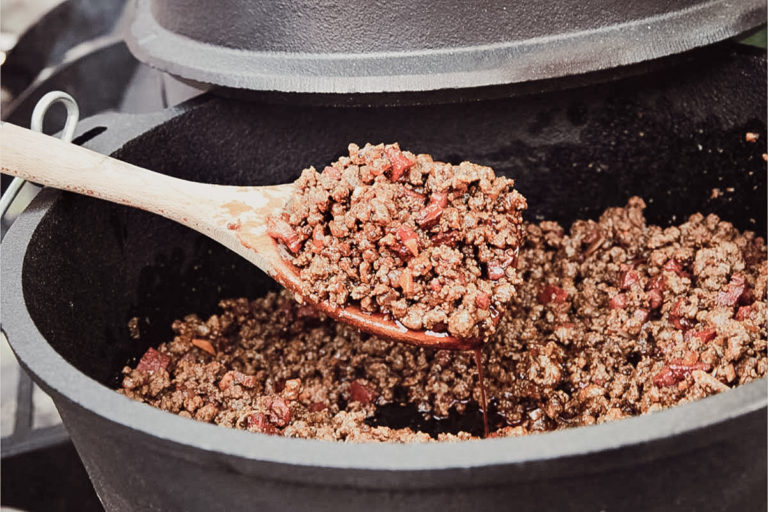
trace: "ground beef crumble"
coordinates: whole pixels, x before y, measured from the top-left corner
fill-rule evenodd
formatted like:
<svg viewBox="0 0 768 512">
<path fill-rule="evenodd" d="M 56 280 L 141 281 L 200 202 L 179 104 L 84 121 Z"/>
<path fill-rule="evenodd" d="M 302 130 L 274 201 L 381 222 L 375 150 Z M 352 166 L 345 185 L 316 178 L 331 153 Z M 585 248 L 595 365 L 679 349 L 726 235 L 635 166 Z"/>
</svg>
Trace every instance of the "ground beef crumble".
<svg viewBox="0 0 768 512">
<path fill-rule="evenodd" d="M 352 304 L 367 312 L 379 312 L 389 315 L 410 329 L 444 332 L 462 338 L 485 338 L 494 332 L 499 319 L 514 294 L 516 282 L 515 264 L 522 239 L 522 211 L 527 207 L 525 198 L 513 189 L 514 180 L 496 176 L 491 168 L 466 162 L 456 165 L 434 161 L 430 155 L 401 151 L 397 144 L 366 145 L 362 149 L 351 143 L 348 155 L 317 172 L 313 167 L 304 170 L 296 183 L 296 192 L 280 217 L 269 218 L 268 233 L 287 248 L 286 255 L 298 269 L 303 283 L 302 296 L 314 302 L 326 301 L 341 306 Z"/>
<path fill-rule="evenodd" d="M 527 240 L 519 255 L 518 270 L 521 282 L 496 333 L 484 348 L 488 394 L 506 424 L 496 428 L 493 436 L 515 436 L 596 423 L 653 411 L 714 394 L 765 376 L 768 369 L 765 322 L 768 267 L 764 240 L 750 232 L 741 233 L 714 215 L 695 214 L 683 225 L 665 228 L 646 225 L 641 200 L 633 197 L 625 208 L 609 208 L 598 221 L 577 221 L 568 232 L 552 221 L 526 225 Z M 221 312 L 204 321 L 193 315 L 174 323 L 175 339 L 147 351 L 135 369 L 125 367 L 121 394 L 184 416 L 246 430 L 286 436 L 351 441 L 434 441 L 426 432 L 369 425 L 366 419 L 401 393 L 427 415 L 443 416 L 479 398 L 472 353 L 430 350 L 384 341 L 324 318 L 309 307 L 296 304 L 286 293 L 271 293 L 257 300 L 235 299 L 221 301 Z M 466 432 L 439 435 L 436 440 L 460 440 L 472 437 Z"/>
</svg>

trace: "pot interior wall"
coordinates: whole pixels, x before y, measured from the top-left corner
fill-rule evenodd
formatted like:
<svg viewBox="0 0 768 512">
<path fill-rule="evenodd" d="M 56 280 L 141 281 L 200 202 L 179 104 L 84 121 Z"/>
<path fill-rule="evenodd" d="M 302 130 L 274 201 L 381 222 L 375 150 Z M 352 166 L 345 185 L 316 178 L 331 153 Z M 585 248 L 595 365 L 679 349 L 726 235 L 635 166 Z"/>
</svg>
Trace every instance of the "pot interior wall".
<svg viewBox="0 0 768 512">
<path fill-rule="evenodd" d="M 765 57 L 745 51 L 717 50 L 705 63 L 695 61 L 664 72 L 598 86 L 544 95 L 462 104 L 399 107 L 335 108 L 241 102 L 213 97 L 198 102 L 187 112 L 126 143 L 116 156 L 129 162 L 181 178 L 225 184 L 263 185 L 293 181 L 308 164 L 320 167 L 341 155 L 349 142 L 399 141 L 402 147 L 450 161 L 469 160 L 494 167 L 498 172 L 515 178 L 519 189 L 529 200 L 528 220 L 551 219 L 568 224 L 577 218 L 594 218 L 607 207 L 623 205 L 632 194 L 646 199 L 648 221 L 665 225 L 679 222 L 696 211 L 717 213 L 740 228 L 765 233 L 766 192 L 765 165 L 761 157 L 765 146 Z M 168 339 L 171 321 L 193 311 L 204 317 L 215 311 L 217 299 L 236 296 L 256 297 L 275 287 L 259 270 L 202 236 L 155 215 L 70 194 L 62 194 L 38 226 L 24 260 L 23 282 L 26 305 L 41 332 L 61 355 L 82 371 L 105 385 L 114 386 L 121 367 L 146 349 Z M 130 318 L 139 317 L 140 339 L 131 339 L 127 325 Z M 759 144 L 745 143 L 746 131 L 759 132 Z M 713 197 L 712 188 L 720 188 L 723 196 Z"/>
</svg>

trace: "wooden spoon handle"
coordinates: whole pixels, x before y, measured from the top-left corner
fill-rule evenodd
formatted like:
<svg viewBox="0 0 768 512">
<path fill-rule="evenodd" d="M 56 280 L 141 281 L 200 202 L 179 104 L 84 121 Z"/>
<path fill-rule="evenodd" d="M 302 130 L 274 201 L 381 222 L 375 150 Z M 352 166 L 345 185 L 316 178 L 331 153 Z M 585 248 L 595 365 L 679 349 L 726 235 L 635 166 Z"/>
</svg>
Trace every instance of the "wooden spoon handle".
<svg viewBox="0 0 768 512">
<path fill-rule="evenodd" d="M 52 137 L 7 123 L 0 123 L 0 169 L 2 173 L 21 177 L 32 182 L 139 208 L 179 221 L 199 211 L 206 202 L 205 191 L 208 186 L 171 177 L 144 169 Z"/>
<path fill-rule="evenodd" d="M 301 282 L 297 270 L 281 256 L 277 244 L 267 232 L 268 215 L 279 211 L 293 193 L 293 184 L 258 187 L 232 187 L 190 182 L 147 170 L 36 132 L 6 123 L 0 123 L 0 171 L 37 183 L 143 209 L 179 222 L 207 235 L 249 260 L 289 289 L 301 294 Z M 478 340 L 465 340 L 419 331 L 411 331 L 380 315 L 368 315 L 353 307 L 342 308 L 324 301 L 316 306 L 330 316 L 377 335 L 420 346 L 450 349 L 467 349 L 480 347 Z"/>
</svg>

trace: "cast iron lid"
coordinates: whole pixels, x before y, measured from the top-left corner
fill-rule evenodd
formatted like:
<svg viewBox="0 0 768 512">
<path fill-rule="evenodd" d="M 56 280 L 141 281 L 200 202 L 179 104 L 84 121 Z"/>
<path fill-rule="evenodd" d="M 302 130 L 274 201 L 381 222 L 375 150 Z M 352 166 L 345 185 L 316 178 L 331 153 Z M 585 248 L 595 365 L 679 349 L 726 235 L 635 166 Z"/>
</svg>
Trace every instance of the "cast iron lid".
<svg viewBox="0 0 768 512">
<path fill-rule="evenodd" d="M 284 1 L 222 0 L 215 3 L 178 0 L 137 0 L 126 40 L 137 59 L 189 81 L 242 89 L 313 93 L 359 93 L 424 91 L 519 83 L 602 71 L 680 53 L 730 38 L 765 23 L 767 9 L 763 0 L 694 0 L 625 2 L 612 0 L 510 2 L 505 0 L 492 0 L 479 3 L 457 0 L 412 3 L 406 0 L 359 2 L 348 0 L 314 0 Z"/>
</svg>

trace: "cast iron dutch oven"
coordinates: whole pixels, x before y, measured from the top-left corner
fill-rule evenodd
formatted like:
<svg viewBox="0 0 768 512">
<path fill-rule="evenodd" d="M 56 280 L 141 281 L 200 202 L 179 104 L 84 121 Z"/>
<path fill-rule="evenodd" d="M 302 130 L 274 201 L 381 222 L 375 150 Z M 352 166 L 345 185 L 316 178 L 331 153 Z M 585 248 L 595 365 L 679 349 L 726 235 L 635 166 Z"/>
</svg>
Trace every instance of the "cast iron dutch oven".
<svg viewBox="0 0 768 512">
<path fill-rule="evenodd" d="M 704 400 L 636 418 L 520 438 L 408 445 L 336 443 L 265 436 L 188 420 L 130 400 L 114 392 L 122 365 L 168 338 L 170 321 L 188 313 L 211 314 L 219 298 L 261 295 L 274 285 L 259 271 L 202 236 L 157 216 L 92 199 L 45 189 L 12 228 L 2 246 L 3 327 L 21 363 L 53 398 L 102 502 L 108 510 L 466 510 L 764 510 L 766 493 L 766 380 L 758 381 Z M 466 159 L 489 165 L 511 177 L 530 202 L 529 220 L 547 218 L 565 222 L 597 215 L 606 207 L 624 204 L 632 194 L 645 197 L 649 222 L 671 224 L 697 211 L 717 213 L 740 228 L 765 233 L 766 189 L 762 144 L 745 143 L 744 132 L 757 132 L 765 142 L 765 57 L 742 50 L 718 50 L 673 70 L 588 88 L 473 103 L 421 106 L 336 108 L 233 101 L 208 95 L 173 109 L 141 117 L 101 116 L 82 122 L 78 142 L 141 166 L 183 178 L 219 183 L 260 185 L 292 181 L 306 165 L 332 161 L 352 141 L 399 141 L 402 146 L 451 161 Z M 141 340 L 131 340 L 126 324 L 134 315 L 141 320 Z M 713 199 L 711 188 L 735 190 Z"/>
</svg>

